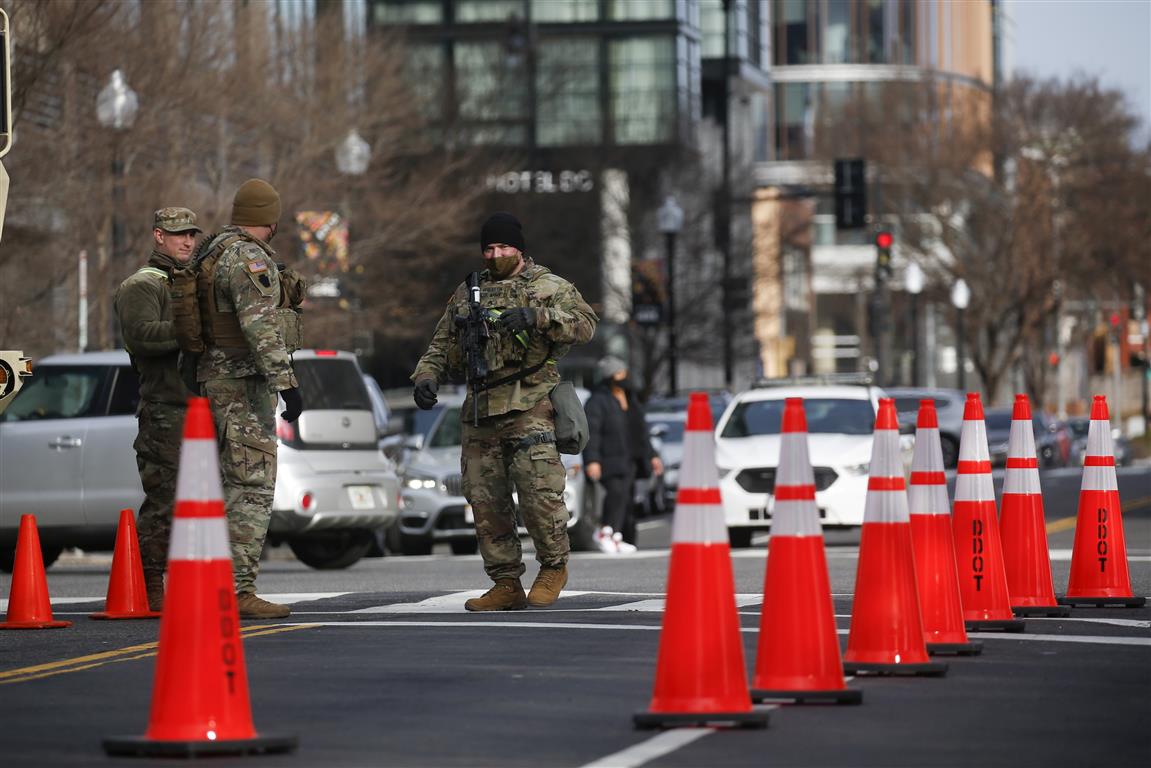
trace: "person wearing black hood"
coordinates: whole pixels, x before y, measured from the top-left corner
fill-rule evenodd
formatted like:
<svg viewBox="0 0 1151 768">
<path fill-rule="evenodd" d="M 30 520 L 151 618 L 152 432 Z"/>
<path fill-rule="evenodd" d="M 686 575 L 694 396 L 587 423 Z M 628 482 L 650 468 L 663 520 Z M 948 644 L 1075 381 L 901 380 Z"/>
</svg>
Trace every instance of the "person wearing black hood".
<svg viewBox="0 0 1151 768">
<path fill-rule="evenodd" d="M 629 379 L 626 363 L 618 358 L 608 355 L 597 366 L 599 381 L 585 405 L 590 438 L 583 454 L 585 473 L 590 481 L 600 484 L 603 490 L 602 526 L 596 535 L 600 550 L 611 553 L 629 553 L 635 551 L 635 519 L 633 505 L 635 479 L 662 474 L 663 466 L 651 443 L 644 412 L 635 395 Z"/>
</svg>

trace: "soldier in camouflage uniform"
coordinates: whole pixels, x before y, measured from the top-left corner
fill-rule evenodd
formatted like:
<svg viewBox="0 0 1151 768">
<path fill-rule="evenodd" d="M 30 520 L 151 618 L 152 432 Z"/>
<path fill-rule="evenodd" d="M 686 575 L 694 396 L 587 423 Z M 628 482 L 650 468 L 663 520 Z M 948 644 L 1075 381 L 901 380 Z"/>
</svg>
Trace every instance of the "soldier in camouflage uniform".
<svg viewBox="0 0 1151 768">
<path fill-rule="evenodd" d="M 281 212 L 280 196 L 268 182 L 253 178 L 241 185 L 234 198 L 230 224 L 201 247 L 198 289 L 205 349 L 198 363 L 197 379 L 210 403 L 220 448 L 220 460 L 239 614 L 244 618 L 282 618 L 290 615 L 290 608 L 263 600 L 254 593 L 259 563 L 271 515 L 277 468 L 275 421 L 277 392 L 287 405 L 282 417 L 295 422 L 303 408 L 279 312 L 280 277 L 269 242 L 276 233 Z"/>
<path fill-rule="evenodd" d="M 124 342 L 140 381 L 140 399 L 137 412 L 138 434 L 134 446 L 145 499 L 139 510 L 137 528 L 148 602 L 151 610 L 158 611 L 162 608 L 165 573 L 186 402 L 190 395 L 177 371 L 178 348 L 172 325 L 171 295 L 168 291 L 172 269 L 186 265 L 191 258 L 199 228 L 194 213 L 187 208 L 169 207 L 155 211 L 153 222 L 154 246 L 146 265 L 125 280 L 116 291 L 114 303 Z"/>
<path fill-rule="evenodd" d="M 567 582 L 567 563 L 570 546 L 567 532 L 568 512 L 563 501 L 566 474 L 555 443 L 554 410 L 549 395 L 560 379 L 555 363 L 574 345 L 589 341 L 599 320 L 574 286 L 524 255 L 525 243 L 521 225 L 510 213 L 495 213 L 482 225 L 480 243 L 486 268 L 480 275 L 481 302 L 491 320 L 491 335 L 484 348 L 490 374 L 481 382 L 478 400 L 470 388 L 464 403 L 461 464 L 464 494 L 473 508 L 479 547 L 487 575 L 496 583 L 484 596 L 466 601 L 465 608 L 471 611 L 509 610 L 552 605 Z M 463 374 L 464 358 L 457 319 L 468 315 L 468 291 L 465 283 L 456 290 L 412 376 L 415 403 L 426 410 L 435 405 L 438 383 Z M 535 545 L 540 570 L 527 596 L 519 579 L 525 571 L 512 498 L 513 488 L 518 491 L 519 510 Z M 478 405 L 478 423 L 473 419 Z"/>
</svg>

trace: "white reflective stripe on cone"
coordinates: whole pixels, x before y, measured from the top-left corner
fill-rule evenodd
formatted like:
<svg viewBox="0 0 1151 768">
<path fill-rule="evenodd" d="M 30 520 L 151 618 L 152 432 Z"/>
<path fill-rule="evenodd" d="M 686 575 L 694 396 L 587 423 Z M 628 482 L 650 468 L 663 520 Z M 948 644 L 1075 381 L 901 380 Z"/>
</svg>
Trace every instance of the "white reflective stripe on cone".
<svg viewBox="0 0 1151 768">
<path fill-rule="evenodd" d="M 1034 439 L 1034 428 L 1031 421 L 1013 420 L 1010 429 L 1008 456 L 1016 458 L 1036 458 L 1037 454 Z"/>
<path fill-rule="evenodd" d="M 959 474 L 956 478 L 956 486 L 955 501 L 994 501 L 995 497 L 992 476 L 989 471 L 976 474 Z"/>
<path fill-rule="evenodd" d="M 218 447 L 215 440 L 187 439 L 182 443 L 175 499 L 191 501 L 214 501 L 223 499 L 218 458 Z"/>
<path fill-rule="evenodd" d="M 1005 471 L 1005 477 L 1003 493 L 1010 494 L 1036 495 L 1041 493 L 1040 479 L 1038 469 L 1034 467 L 1024 468 L 1014 468 L 1008 467 Z"/>
<path fill-rule="evenodd" d="M 784 433 L 781 440 L 779 465 L 774 485 L 797 486 L 814 485 L 814 476 L 810 461 L 807 437 L 806 433 Z"/>
<path fill-rule="evenodd" d="M 875 477 L 903 477 L 903 467 L 898 434 L 895 430 L 877 430 L 874 434 L 872 452 L 870 464 L 870 476 Z"/>
<path fill-rule="evenodd" d="M 864 523 L 910 523 L 907 494 L 904 490 L 869 490 L 866 499 L 864 517 Z"/>
<path fill-rule="evenodd" d="M 714 439 L 711 432 L 687 430 L 684 435 L 684 443 L 679 480 L 679 488 L 717 488 L 719 484 L 718 471 L 716 467 Z"/>
<path fill-rule="evenodd" d="M 813 501 L 797 500 L 775 500 L 772 515 L 771 537 L 790 536 L 822 536 L 821 524 L 816 506 Z"/>
<path fill-rule="evenodd" d="M 944 472 L 942 453 L 940 431 L 936 428 L 917 428 L 912 461 L 912 472 Z"/>
<path fill-rule="evenodd" d="M 989 461 L 990 457 L 984 421 L 979 420 L 964 420 L 961 433 L 959 461 Z"/>
<path fill-rule="evenodd" d="M 672 543 L 694 543 L 701 544 L 728 543 L 728 531 L 722 507 L 716 504 L 679 503 L 675 508 L 672 535 Z"/>
<path fill-rule="evenodd" d="M 1092 420 L 1089 425 L 1089 430 L 1086 456 L 1114 457 L 1114 450 L 1110 423 L 1102 420 Z"/>
<path fill-rule="evenodd" d="M 919 484 L 913 483 L 908 487 L 909 512 L 912 516 L 916 514 L 933 515 L 949 515 L 951 511 L 946 484 Z"/>
<path fill-rule="evenodd" d="M 1083 491 L 1117 491 L 1117 479 L 1114 466 L 1088 466 L 1084 468 L 1081 489 Z"/>
<path fill-rule="evenodd" d="M 898 431 L 891 429 L 875 430 L 870 467 L 871 471 L 865 505 L 864 523 L 874 522 L 887 523 L 909 522 L 908 498 L 906 492 L 899 446 Z"/>
<path fill-rule="evenodd" d="M 173 519 L 170 538 L 169 561 L 188 561 L 231 560 L 231 555 L 226 518 L 222 517 L 193 517 Z"/>
</svg>

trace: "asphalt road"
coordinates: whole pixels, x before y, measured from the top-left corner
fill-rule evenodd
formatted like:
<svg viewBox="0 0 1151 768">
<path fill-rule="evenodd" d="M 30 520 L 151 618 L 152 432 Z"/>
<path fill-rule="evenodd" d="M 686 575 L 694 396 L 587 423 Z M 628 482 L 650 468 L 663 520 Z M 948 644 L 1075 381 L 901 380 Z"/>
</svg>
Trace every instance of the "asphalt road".
<svg viewBox="0 0 1151 768">
<path fill-rule="evenodd" d="M 983 656 L 951 660 L 947 677 L 935 679 L 854 679 L 848 684 L 865 692 L 863 705 L 773 708 L 768 730 L 684 729 L 659 732 L 634 731 L 630 717 L 650 704 L 668 562 L 669 520 L 644 521 L 636 556 L 574 555 L 570 588 L 553 608 L 493 615 L 465 613 L 462 600 L 486 587 L 478 557 L 384 557 L 338 572 L 311 571 L 277 550 L 264 565 L 260 591 L 293 603 L 294 615 L 287 622 L 245 622 L 245 650 L 255 726 L 263 733 L 295 733 L 301 745 L 295 754 L 213 760 L 213 765 L 443 766 L 1143 766 L 1151 762 L 1151 609 L 1076 609 L 1070 619 L 1029 619 L 1023 635 L 983 633 Z M 70 629 L 0 633 L 0 766 L 171 765 L 171 761 L 106 757 L 99 744 L 108 735 L 142 735 L 148 723 L 158 622 L 91 622 L 86 615 L 102 606 L 110 558 L 67 556 L 48 572 L 55 616 L 76 622 Z M 1136 595 L 1151 595 L 1151 469 L 1120 470 L 1129 563 Z M 1043 476 L 1056 592 L 1066 588 L 1079 474 L 1069 470 Z M 746 665 L 754 668 L 765 554 L 762 544 L 732 553 Z M 846 643 L 858 549 L 857 531 L 828 531 L 828 562 L 841 642 Z"/>
</svg>

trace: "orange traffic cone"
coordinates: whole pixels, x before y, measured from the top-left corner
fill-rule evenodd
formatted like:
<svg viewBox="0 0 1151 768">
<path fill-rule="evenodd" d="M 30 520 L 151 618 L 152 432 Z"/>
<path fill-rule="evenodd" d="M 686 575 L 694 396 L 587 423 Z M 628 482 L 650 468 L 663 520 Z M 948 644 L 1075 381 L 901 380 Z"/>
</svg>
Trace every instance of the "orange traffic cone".
<svg viewBox="0 0 1151 768">
<path fill-rule="evenodd" d="M 133 512 L 128 508 L 121 512 L 104 612 L 90 614 L 91 619 L 125 619 L 158 618 L 162 613 L 149 610 Z"/>
<path fill-rule="evenodd" d="M 854 604 L 844 667 L 848 673 L 905 674 L 939 676 L 946 673 L 947 665 L 930 661 L 926 649 L 918 596 L 907 497 L 900 453 L 897 418 L 893 399 L 882 398 L 877 415 L 857 570 Z"/>
<path fill-rule="evenodd" d="M 0 624 L 0 629 L 36 629 L 70 627 L 71 621 L 57 621 L 53 619 L 42 552 L 34 515 L 24 513 L 21 518 L 14 561 L 6 621 Z"/>
<path fill-rule="evenodd" d="M 233 579 L 213 424 L 206 398 L 190 398 L 186 418 L 169 552 L 168 582 L 162 619 L 149 727 L 144 737 L 116 737 L 103 740 L 106 753 L 114 755 L 194 756 L 204 754 L 241 754 L 290 751 L 296 747 L 296 737 L 259 735 L 253 727 Z"/>
<path fill-rule="evenodd" d="M 1145 597 L 1133 596 L 1130 579 L 1115 465 L 1107 402 L 1105 396 L 1095 396 L 1093 401 L 1070 572 L 1067 593 L 1059 602 L 1075 606 L 1095 606 L 1142 607 L 1146 601 Z"/>
<path fill-rule="evenodd" d="M 709 402 L 705 394 L 693 393 L 689 401 L 681 474 L 674 517 L 667 593 L 662 625 L 653 698 L 649 711 L 634 714 L 634 726 L 644 729 L 673 726 L 734 724 L 746 727 L 766 728 L 769 713 L 752 708 L 746 677 L 740 622 L 735 601 L 734 583 L 727 529 L 721 504 Z"/>
<path fill-rule="evenodd" d="M 1057 605 L 1054 593 L 1046 532 L 1046 526 L 1030 404 L 1026 394 L 1017 394 L 1014 404 L 1005 479 L 999 520 L 1010 606 L 1016 616 L 1066 617 L 1070 615 L 1070 607 Z"/>
<path fill-rule="evenodd" d="M 915 568 L 925 641 L 929 654 L 952 653 L 962 655 L 978 655 L 982 650 L 982 643 L 968 640 L 964 625 L 951 523 L 950 509 L 937 415 L 933 399 L 920 400 L 909 493 L 909 513 L 914 553 Z"/>
<path fill-rule="evenodd" d="M 982 404 L 978 393 L 968 393 L 961 436 L 953 520 L 956 559 L 966 628 L 970 631 L 980 629 L 1018 632 L 1024 630 L 1024 621 L 1015 618 L 1011 609 L 998 524 L 988 445 Z"/>
<path fill-rule="evenodd" d="M 810 463 L 802 398 L 787 398 L 782 420 L 781 452 L 774 492 L 775 503 L 764 585 L 757 659 L 751 694 L 753 701 L 784 699 L 798 703 L 813 702 L 859 704 L 863 693 L 845 686 L 820 520 L 815 504 L 814 474 Z"/>
</svg>

